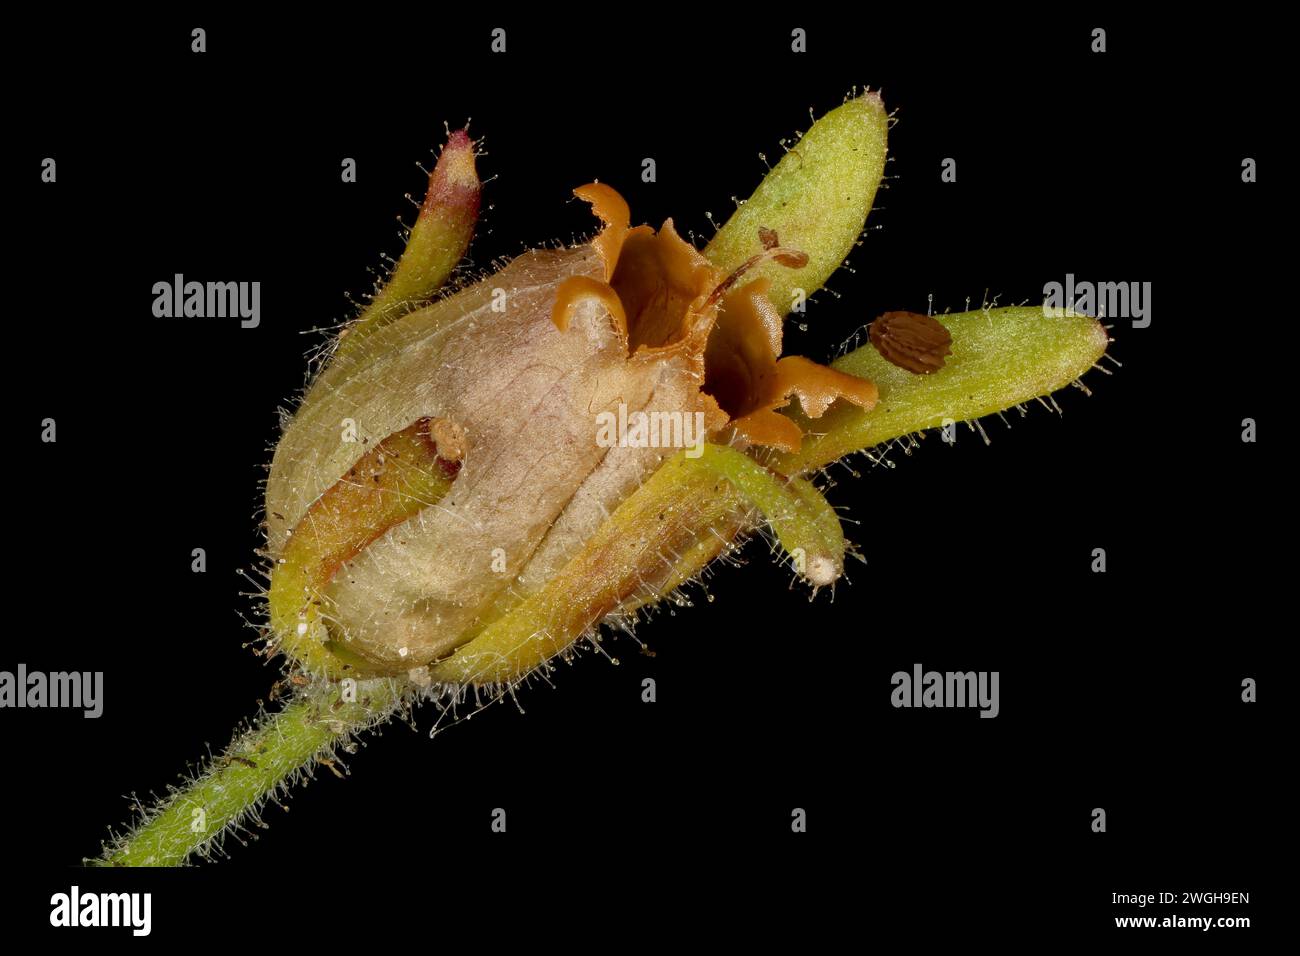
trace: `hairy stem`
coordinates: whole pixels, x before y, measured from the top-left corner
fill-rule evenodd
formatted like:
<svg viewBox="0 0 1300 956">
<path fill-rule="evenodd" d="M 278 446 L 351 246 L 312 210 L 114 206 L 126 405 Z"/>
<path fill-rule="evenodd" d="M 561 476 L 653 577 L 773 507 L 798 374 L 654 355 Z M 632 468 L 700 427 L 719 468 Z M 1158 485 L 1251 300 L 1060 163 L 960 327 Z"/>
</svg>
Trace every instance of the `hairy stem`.
<svg viewBox="0 0 1300 956">
<path fill-rule="evenodd" d="M 267 798 L 292 784 L 301 770 L 319 760 L 327 760 L 354 735 L 390 717 L 401 701 L 400 685 L 396 681 L 378 680 L 355 684 L 333 684 L 304 691 L 231 742 L 230 746 L 184 789 L 177 790 L 154 807 L 136 829 L 110 846 L 94 864 L 113 866 L 173 866 L 182 864 L 194 853 L 204 853 L 212 841 L 256 811 Z M 345 688 L 355 689 L 346 699 Z"/>
</svg>

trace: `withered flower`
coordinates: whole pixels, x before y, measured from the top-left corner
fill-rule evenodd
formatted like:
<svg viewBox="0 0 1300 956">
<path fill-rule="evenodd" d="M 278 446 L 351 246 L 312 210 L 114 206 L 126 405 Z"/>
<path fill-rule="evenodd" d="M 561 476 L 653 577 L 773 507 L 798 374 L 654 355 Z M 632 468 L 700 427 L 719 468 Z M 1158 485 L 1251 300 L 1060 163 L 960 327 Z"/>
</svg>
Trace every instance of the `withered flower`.
<svg viewBox="0 0 1300 956">
<path fill-rule="evenodd" d="M 404 673 L 447 654 L 484 623 L 505 593 L 517 598 L 542 587 L 675 447 L 603 447 L 597 440 L 599 414 L 650 414 L 703 422 L 709 439 L 742 448 L 755 443 L 796 452 L 802 433 L 792 420 L 775 411 L 796 396 L 805 414 L 817 418 L 838 397 L 869 409 L 877 397 L 870 382 L 797 357 L 781 358 L 782 317 L 767 297 L 765 277 L 737 283 L 676 233 L 672 225 L 629 228 L 629 207 L 611 187 L 594 184 L 575 190 L 606 224 L 589 245 L 525 253 L 499 272 L 368 335 L 364 350 L 307 397 L 277 447 L 267 492 L 270 551 L 277 561 L 273 601 L 298 604 L 287 639 L 291 648 L 315 642 L 357 674 Z"/>
<path fill-rule="evenodd" d="M 284 656 L 292 695 L 282 710 L 237 736 L 223 756 L 106 850 L 103 862 L 140 865 L 178 863 L 213 840 L 313 759 L 336 769 L 336 748 L 420 697 L 511 690 L 611 619 L 626 619 L 671 595 L 747 533 L 766 528 L 814 590 L 840 578 L 846 547 L 838 517 L 809 477 L 839 458 L 940 424 L 987 415 L 1075 382 L 1106 350 L 1106 332 L 1092 318 L 1025 307 L 886 321 L 867 345 L 827 365 L 783 353 L 783 317 L 824 285 L 858 240 L 884 170 L 888 118 L 879 96 L 867 92 L 819 119 L 702 251 L 678 235 L 672 224 L 632 227 L 628 204 L 607 184 L 576 189 L 604 225 L 588 244 L 526 252 L 492 275 L 436 299 L 469 245 L 481 199 L 473 146 L 465 132 L 452 134 L 430 178 L 428 193 L 395 272 L 336 343 L 277 444 L 266 490 L 267 650 Z M 633 430 L 611 441 L 604 425 L 636 420 Z M 208 824 L 191 825 L 197 807 Z"/>
</svg>

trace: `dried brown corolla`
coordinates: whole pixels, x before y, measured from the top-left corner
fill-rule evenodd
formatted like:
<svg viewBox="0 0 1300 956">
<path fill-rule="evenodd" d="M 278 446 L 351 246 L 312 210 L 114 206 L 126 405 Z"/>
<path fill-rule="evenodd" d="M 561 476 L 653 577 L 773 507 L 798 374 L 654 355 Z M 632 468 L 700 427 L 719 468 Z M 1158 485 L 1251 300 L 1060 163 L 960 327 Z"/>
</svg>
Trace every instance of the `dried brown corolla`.
<svg viewBox="0 0 1300 956">
<path fill-rule="evenodd" d="M 814 418 L 840 398 L 867 409 L 876 403 L 872 382 L 796 357 L 782 357 L 782 315 L 768 297 L 769 279 L 749 276 L 764 260 L 798 269 L 809 256 L 780 247 L 772 230 L 754 231 L 754 254 L 728 274 L 677 234 L 670 220 L 659 229 L 629 226 L 629 207 L 611 187 L 594 183 L 577 190 L 605 224 L 593 241 L 569 249 L 528 251 L 491 276 L 368 334 L 363 346 L 328 367 L 287 428 L 277 448 L 267 489 L 268 544 L 275 561 L 271 598 L 276 637 L 302 663 L 330 674 L 399 674 L 434 663 L 464 644 L 506 607 L 538 591 L 583 550 L 604 520 L 668 457 L 684 445 L 701 458 L 706 440 L 738 449 L 759 445 L 797 451 L 800 428 L 776 410 L 795 400 Z M 653 556 L 591 612 L 597 618 L 662 582 L 663 557 Z M 602 422 L 632 422 L 645 434 L 602 439 Z M 820 583 L 830 583 L 839 569 L 819 564 Z"/>
</svg>

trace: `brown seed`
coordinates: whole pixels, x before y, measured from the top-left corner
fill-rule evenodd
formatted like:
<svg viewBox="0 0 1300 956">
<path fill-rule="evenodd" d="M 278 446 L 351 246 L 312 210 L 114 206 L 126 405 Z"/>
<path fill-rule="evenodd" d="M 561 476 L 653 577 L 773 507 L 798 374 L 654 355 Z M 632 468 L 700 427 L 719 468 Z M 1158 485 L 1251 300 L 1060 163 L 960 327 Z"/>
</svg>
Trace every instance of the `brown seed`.
<svg viewBox="0 0 1300 956">
<path fill-rule="evenodd" d="M 943 367 L 946 356 L 951 353 L 951 335 L 945 327 L 932 317 L 912 312 L 887 312 L 871 323 L 869 334 L 871 343 L 884 358 L 896 366 L 917 374 L 929 374 Z"/>
</svg>

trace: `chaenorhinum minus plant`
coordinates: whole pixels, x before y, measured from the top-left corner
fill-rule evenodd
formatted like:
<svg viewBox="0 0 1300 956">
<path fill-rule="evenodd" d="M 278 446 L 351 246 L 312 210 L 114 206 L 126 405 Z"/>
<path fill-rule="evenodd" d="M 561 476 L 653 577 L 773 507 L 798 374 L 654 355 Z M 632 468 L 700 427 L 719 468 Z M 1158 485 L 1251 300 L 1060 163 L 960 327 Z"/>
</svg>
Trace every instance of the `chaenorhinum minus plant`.
<svg viewBox="0 0 1300 956">
<path fill-rule="evenodd" d="M 359 316 L 339 334 L 278 441 L 266 486 L 264 623 L 258 652 L 283 661 L 284 677 L 271 692 L 280 709 L 260 715 L 199 773 L 146 809 L 128 832 L 111 837 L 95 864 L 174 865 L 218 852 L 226 834 L 241 840 L 263 825 L 260 809 L 321 766 L 341 776 L 339 752 L 352 753 L 358 734 L 427 700 L 449 712 L 498 700 L 598 638 L 602 626 L 628 631 L 643 610 L 670 599 L 755 532 L 768 533 L 814 592 L 839 580 L 848 548 L 838 518 L 814 482 L 828 464 L 934 428 L 1003 411 L 1073 384 L 1105 354 L 1108 335 L 1096 318 L 1039 307 L 991 308 L 939 316 L 893 311 L 872 322 L 868 341 L 827 365 L 783 353 L 783 319 L 824 284 L 859 240 L 883 174 L 889 118 L 878 94 L 854 96 L 815 122 L 701 251 L 672 226 L 633 226 L 629 206 L 609 185 L 592 183 L 574 190 L 602 224 L 590 243 L 529 251 L 472 285 L 438 295 L 467 251 L 481 204 L 474 145 L 464 130 L 449 134 L 401 259 Z M 616 440 L 600 423 L 620 422 Z"/>
</svg>

